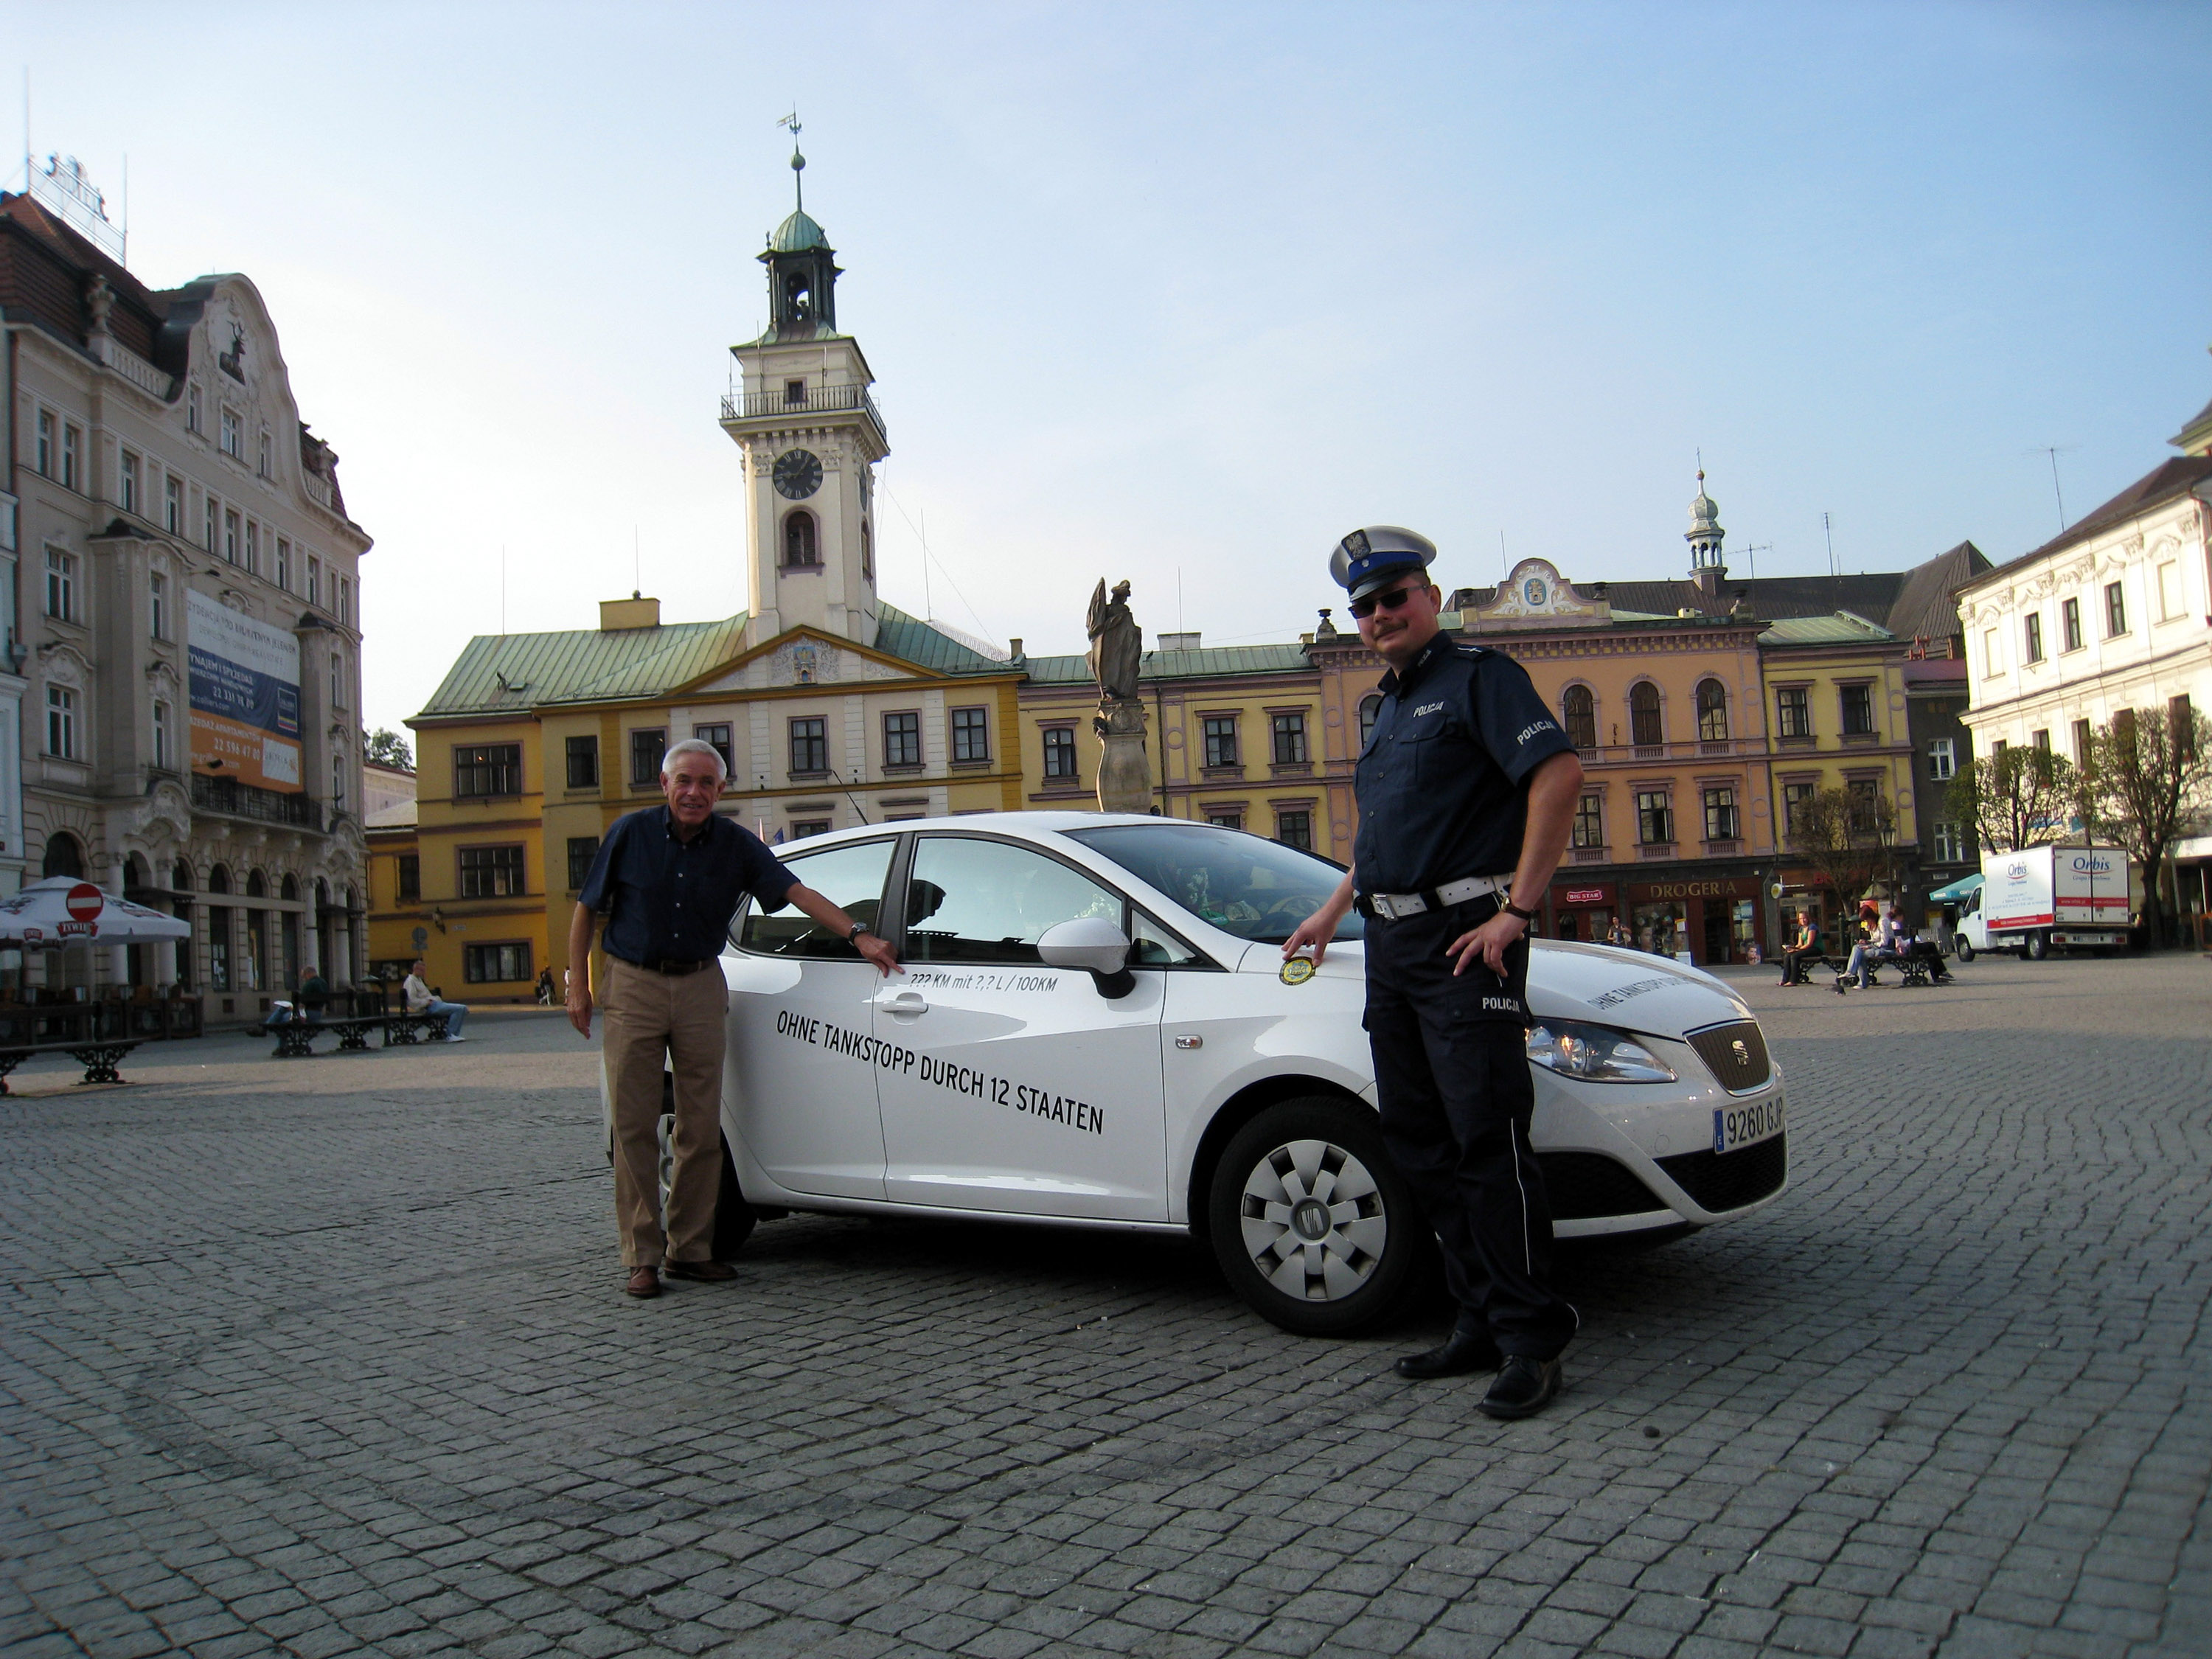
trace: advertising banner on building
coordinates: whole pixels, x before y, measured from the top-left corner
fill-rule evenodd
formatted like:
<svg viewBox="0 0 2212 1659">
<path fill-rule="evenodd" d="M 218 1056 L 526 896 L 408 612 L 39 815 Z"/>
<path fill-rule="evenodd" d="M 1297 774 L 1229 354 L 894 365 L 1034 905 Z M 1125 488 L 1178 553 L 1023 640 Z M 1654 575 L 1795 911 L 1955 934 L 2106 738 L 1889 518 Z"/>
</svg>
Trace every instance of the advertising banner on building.
<svg viewBox="0 0 2212 1659">
<path fill-rule="evenodd" d="M 191 760 L 195 771 L 267 789 L 296 793 L 302 790 L 299 647 L 292 634 L 241 615 L 196 590 L 185 590 L 191 715 Z"/>
</svg>

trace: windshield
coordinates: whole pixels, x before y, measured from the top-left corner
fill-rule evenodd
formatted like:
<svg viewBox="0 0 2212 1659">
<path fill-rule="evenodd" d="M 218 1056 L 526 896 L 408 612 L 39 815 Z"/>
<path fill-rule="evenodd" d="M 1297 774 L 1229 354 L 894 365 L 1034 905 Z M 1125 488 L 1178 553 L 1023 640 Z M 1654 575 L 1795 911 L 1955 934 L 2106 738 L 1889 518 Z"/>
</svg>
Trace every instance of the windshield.
<svg viewBox="0 0 2212 1659">
<path fill-rule="evenodd" d="M 1279 944 L 1325 902 L 1343 878 L 1340 869 L 1310 854 L 1240 831 L 1163 819 L 1152 824 L 1109 826 L 1064 832 L 1173 899 L 1212 926 L 1246 940 Z M 1364 924 L 1356 914 L 1346 915 L 1335 935 L 1339 940 L 1361 939 Z"/>
</svg>

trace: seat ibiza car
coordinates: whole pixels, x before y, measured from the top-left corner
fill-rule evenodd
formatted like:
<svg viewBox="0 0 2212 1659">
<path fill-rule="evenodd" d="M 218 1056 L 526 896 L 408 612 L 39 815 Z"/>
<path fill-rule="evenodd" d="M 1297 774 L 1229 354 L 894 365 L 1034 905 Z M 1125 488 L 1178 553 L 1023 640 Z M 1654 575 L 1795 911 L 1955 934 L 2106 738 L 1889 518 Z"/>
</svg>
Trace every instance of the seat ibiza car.
<svg viewBox="0 0 2212 1659">
<path fill-rule="evenodd" d="M 793 911 L 740 910 L 722 964 L 730 991 L 723 1122 L 726 1156 L 718 1250 L 734 1251 L 757 1221 L 795 1211 L 922 1214 L 1198 1235 L 1209 1242 L 1231 1285 L 1262 1316 L 1294 1332 L 1346 1333 L 1391 1311 L 1429 1241 L 1382 1143 L 1364 1030 L 1361 922 L 1352 916 L 1321 963 L 1281 960 L 1279 945 L 1337 885 L 1341 870 L 1314 854 L 1240 832 L 1169 818 L 1030 812 L 900 823 L 813 837 L 783 853 L 795 875 L 895 943 L 906 970 L 885 978 L 842 939 Z M 1748 1007 L 1717 979 L 1667 959 L 1600 946 L 1538 940 L 1531 954 L 1528 1051 L 1537 1089 L 1533 1131 L 1561 1237 L 1670 1234 L 1738 1218 L 1776 1198 L 1787 1176 L 1784 1084 Z"/>
</svg>

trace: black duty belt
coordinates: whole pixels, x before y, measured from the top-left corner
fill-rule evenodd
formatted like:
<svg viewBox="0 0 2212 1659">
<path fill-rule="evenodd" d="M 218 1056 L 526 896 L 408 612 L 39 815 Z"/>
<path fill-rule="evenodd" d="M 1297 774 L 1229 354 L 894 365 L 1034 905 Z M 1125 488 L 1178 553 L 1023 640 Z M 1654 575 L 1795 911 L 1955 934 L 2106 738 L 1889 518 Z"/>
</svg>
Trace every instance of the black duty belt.
<svg viewBox="0 0 2212 1659">
<path fill-rule="evenodd" d="M 682 976 L 702 971 L 714 965 L 714 959 L 691 961 L 668 959 L 643 962 L 630 962 L 627 959 L 617 957 L 631 966 L 650 972 L 667 976 Z"/>
</svg>

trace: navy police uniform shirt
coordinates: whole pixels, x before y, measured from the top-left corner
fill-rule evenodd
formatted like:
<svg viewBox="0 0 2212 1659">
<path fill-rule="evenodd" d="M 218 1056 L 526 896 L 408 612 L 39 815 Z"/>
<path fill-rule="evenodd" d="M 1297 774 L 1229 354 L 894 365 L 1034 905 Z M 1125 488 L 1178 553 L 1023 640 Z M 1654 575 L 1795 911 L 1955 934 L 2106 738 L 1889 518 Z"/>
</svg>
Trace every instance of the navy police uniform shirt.
<svg viewBox="0 0 2212 1659">
<path fill-rule="evenodd" d="M 1413 894 L 1464 878 L 1510 873 L 1519 861 L 1526 821 L 1525 779 L 1541 762 L 1573 748 L 1522 667 L 1506 655 L 1438 633 L 1403 672 L 1387 674 L 1380 683 L 1382 702 L 1355 774 L 1359 824 L 1353 853 L 1358 889 L 1365 893 Z"/>
<path fill-rule="evenodd" d="M 797 878 L 752 832 L 720 813 L 710 815 L 699 835 L 688 843 L 677 837 L 672 810 L 664 805 L 627 814 L 617 821 L 602 843 L 578 898 L 588 909 L 610 914 L 603 945 L 607 954 L 637 965 L 712 960 L 722 952 L 735 911 L 748 893 L 770 911 L 781 908 Z"/>
</svg>

